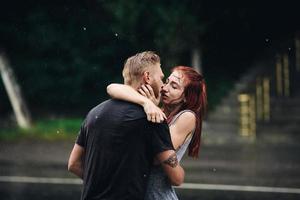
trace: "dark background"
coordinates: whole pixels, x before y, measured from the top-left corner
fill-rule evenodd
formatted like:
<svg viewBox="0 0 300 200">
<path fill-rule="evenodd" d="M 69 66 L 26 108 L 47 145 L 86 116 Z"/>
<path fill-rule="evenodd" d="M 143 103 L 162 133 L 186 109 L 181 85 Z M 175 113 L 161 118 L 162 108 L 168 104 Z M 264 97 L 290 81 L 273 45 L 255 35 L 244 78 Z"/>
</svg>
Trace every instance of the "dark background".
<svg viewBox="0 0 300 200">
<path fill-rule="evenodd" d="M 203 56 L 203 73 L 207 80 L 210 106 L 212 108 L 228 90 L 239 76 L 268 53 L 279 46 L 285 48 L 283 41 L 292 40 L 299 27 L 300 14 L 296 1 L 250 1 L 178 0 L 153 1 L 121 0 L 110 1 L 102 0 L 54 0 L 50 1 L 18 0 L 11 0 L 1 2 L 0 13 L 0 49 L 7 57 L 16 74 L 24 96 L 34 117 L 52 114 L 67 116 L 81 115 L 106 98 L 106 86 L 111 82 L 122 82 L 121 72 L 124 60 L 135 53 L 146 50 L 156 51 L 162 57 L 162 64 L 168 77 L 169 68 L 176 65 L 191 65 L 191 53 L 193 48 L 200 48 Z M 2 82 L 0 88 L 0 115 L 4 116 L 12 112 L 10 104 Z"/>
</svg>

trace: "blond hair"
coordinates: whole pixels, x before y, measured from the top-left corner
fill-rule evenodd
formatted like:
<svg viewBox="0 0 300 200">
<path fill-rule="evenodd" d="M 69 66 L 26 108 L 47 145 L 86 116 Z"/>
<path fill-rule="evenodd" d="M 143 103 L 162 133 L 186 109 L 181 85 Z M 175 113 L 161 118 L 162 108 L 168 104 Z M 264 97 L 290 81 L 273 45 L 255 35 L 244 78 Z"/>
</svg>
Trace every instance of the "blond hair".
<svg viewBox="0 0 300 200">
<path fill-rule="evenodd" d="M 128 85 L 130 85 L 135 84 L 140 82 L 143 74 L 148 68 L 149 66 L 154 65 L 158 63 L 160 63 L 160 58 L 158 55 L 151 51 L 146 51 L 144 52 L 138 53 L 135 55 L 128 58 L 125 62 L 122 74 L 124 79 L 124 83 Z"/>
</svg>

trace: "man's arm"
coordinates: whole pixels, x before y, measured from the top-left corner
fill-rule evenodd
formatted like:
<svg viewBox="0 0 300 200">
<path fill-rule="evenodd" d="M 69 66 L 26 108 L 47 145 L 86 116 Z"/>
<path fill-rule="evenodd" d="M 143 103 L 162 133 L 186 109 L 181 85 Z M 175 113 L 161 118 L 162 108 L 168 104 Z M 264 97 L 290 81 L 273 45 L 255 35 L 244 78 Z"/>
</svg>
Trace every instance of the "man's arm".
<svg viewBox="0 0 300 200">
<path fill-rule="evenodd" d="M 68 165 L 68 170 L 82 179 L 83 177 L 83 162 L 84 152 L 84 148 L 77 144 L 75 144 L 69 158 Z"/>
<path fill-rule="evenodd" d="M 157 159 L 161 164 L 163 169 L 167 175 L 172 185 L 177 186 L 181 185 L 183 183 L 185 174 L 183 169 L 178 162 L 176 154 L 174 150 L 169 150 L 162 152 L 157 155 Z"/>
</svg>

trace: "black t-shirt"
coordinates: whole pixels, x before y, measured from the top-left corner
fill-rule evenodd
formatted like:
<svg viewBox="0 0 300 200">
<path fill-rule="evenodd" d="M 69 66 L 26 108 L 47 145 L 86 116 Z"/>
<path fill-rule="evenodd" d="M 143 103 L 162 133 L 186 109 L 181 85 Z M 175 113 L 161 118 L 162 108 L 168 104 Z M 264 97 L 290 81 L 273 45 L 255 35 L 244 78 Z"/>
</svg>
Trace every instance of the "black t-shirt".
<svg viewBox="0 0 300 200">
<path fill-rule="evenodd" d="M 148 122 L 142 107 L 128 102 L 116 100 L 107 100 L 91 110 L 82 124 L 76 143 L 85 149 L 84 164 L 82 199 L 131 200 L 144 199 L 146 184 L 150 168 L 156 155 L 161 152 L 174 149 L 171 140 L 168 126 L 166 123 L 158 124 Z"/>
</svg>

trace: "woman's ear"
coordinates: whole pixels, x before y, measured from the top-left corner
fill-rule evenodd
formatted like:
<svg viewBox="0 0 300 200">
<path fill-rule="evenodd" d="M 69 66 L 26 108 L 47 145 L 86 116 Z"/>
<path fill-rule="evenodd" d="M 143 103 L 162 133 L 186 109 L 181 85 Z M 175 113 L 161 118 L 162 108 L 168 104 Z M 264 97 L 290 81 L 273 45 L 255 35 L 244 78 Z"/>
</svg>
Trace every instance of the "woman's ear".
<svg viewBox="0 0 300 200">
<path fill-rule="evenodd" d="M 145 71 L 143 74 L 143 79 L 146 84 L 149 84 L 150 82 L 150 78 L 149 73 L 150 75 L 149 71 Z"/>
</svg>

